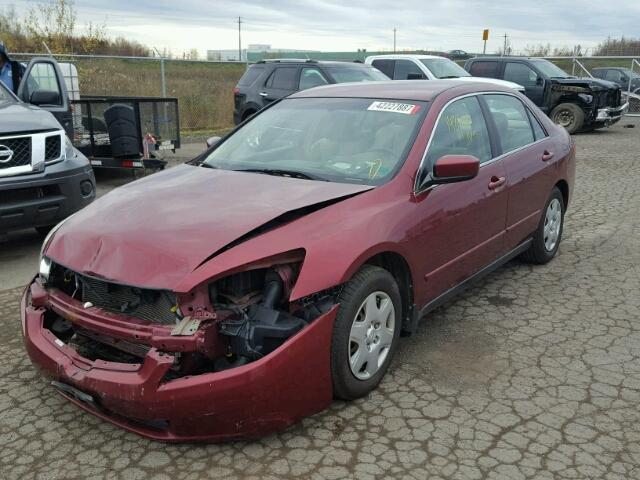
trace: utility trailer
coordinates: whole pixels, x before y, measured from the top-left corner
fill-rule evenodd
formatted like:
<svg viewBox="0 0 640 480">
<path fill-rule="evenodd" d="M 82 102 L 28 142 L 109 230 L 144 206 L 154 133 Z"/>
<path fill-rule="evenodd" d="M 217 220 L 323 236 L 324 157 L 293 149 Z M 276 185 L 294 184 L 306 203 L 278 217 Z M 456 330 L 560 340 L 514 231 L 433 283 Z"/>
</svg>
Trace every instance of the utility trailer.
<svg viewBox="0 0 640 480">
<path fill-rule="evenodd" d="M 94 168 L 163 169 L 168 162 L 162 158 L 162 153 L 168 150 L 174 152 L 180 145 L 178 102 L 175 98 L 106 96 L 83 96 L 79 99 L 71 99 L 73 134 L 71 138 L 74 146 L 86 156 Z"/>
</svg>

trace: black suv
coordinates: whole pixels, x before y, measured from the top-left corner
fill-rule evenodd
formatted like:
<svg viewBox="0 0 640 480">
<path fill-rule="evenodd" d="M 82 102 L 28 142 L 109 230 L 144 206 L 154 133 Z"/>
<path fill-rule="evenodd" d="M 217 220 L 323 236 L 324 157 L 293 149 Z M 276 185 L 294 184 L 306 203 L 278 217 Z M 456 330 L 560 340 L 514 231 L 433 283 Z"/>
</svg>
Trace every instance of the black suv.
<svg viewBox="0 0 640 480">
<path fill-rule="evenodd" d="M 340 62 L 287 59 L 275 59 L 258 62 L 249 66 L 233 91 L 234 95 L 234 123 L 237 125 L 270 103 L 297 91 L 327 84 L 370 81 L 389 81 L 385 75 L 373 67 L 357 62 Z"/>
<path fill-rule="evenodd" d="M 598 68 L 594 68 L 590 71 L 594 77 L 617 83 L 624 91 L 629 91 L 637 94 L 640 89 L 640 75 L 639 73 L 628 68 L 618 67 L 602 67 Z"/>
<path fill-rule="evenodd" d="M 603 80 L 591 78 L 578 78 L 570 75 L 548 60 L 538 58 L 516 57 L 480 57 L 467 60 L 464 67 L 473 76 L 497 78 L 517 83 L 525 87 L 525 94 L 556 123 L 564 127 L 571 133 L 610 126 L 620 120 L 627 108 L 627 104 L 622 104 L 620 87 L 616 84 Z"/>
</svg>

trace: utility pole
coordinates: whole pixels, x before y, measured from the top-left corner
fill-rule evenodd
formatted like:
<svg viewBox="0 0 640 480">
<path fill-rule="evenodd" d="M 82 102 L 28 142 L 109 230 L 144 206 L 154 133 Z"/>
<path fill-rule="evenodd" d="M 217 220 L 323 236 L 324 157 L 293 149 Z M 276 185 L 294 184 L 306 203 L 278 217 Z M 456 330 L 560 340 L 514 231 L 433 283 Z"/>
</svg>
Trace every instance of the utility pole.
<svg viewBox="0 0 640 480">
<path fill-rule="evenodd" d="M 507 47 L 508 37 L 506 33 L 504 35 L 504 45 L 503 49 L 502 56 L 506 56 L 507 54 Z"/>
<path fill-rule="evenodd" d="M 239 56 L 238 57 L 238 61 L 241 62 L 242 60 L 242 52 L 241 33 L 241 24 L 243 23 L 240 16 L 238 18 L 238 52 Z"/>
<path fill-rule="evenodd" d="M 394 26 L 393 33 L 394 37 L 393 38 L 393 51 L 395 54 L 396 50 L 396 32 L 397 30 Z"/>
</svg>

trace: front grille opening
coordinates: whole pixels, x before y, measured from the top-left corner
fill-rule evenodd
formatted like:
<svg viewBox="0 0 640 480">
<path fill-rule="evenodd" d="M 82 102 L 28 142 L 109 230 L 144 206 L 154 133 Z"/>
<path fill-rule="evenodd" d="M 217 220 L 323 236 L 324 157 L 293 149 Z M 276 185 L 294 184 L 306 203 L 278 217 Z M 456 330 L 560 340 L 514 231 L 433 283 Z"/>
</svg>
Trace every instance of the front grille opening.
<svg viewBox="0 0 640 480">
<path fill-rule="evenodd" d="M 19 203 L 37 200 L 45 200 L 49 198 L 61 195 L 61 191 L 59 185 L 47 185 L 47 186 L 17 189 L 0 191 L 0 205 L 4 206 L 15 203 Z"/>
<path fill-rule="evenodd" d="M 163 290 L 145 289 L 117 284 L 78 274 L 59 265 L 52 265 L 49 281 L 50 285 L 61 290 L 72 297 L 85 303 L 89 302 L 94 306 L 110 312 L 125 315 L 147 321 L 167 325 L 173 325 L 177 323 L 175 295 L 171 291 Z"/>
<path fill-rule="evenodd" d="M 72 347 L 82 357 L 92 361 L 100 360 L 109 362 L 140 365 L 148 351 L 149 347 L 132 343 L 91 332 L 75 327 L 71 322 L 52 311 L 47 310 L 44 317 L 43 327 L 51 332 L 56 338 Z"/>
<path fill-rule="evenodd" d="M 61 155 L 61 146 L 62 148 L 61 136 L 58 134 L 54 136 L 50 136 L 45 139 L 45 161 L 53 161 L 59 159 Z"/>
<path fill-rule="evenodd" d="M 20 166 L 31 165 L 31 137 L 19 137 L 17 138 L 1 138 L 0 141 L 0 163 L 0 170 Z"/>
</svg>

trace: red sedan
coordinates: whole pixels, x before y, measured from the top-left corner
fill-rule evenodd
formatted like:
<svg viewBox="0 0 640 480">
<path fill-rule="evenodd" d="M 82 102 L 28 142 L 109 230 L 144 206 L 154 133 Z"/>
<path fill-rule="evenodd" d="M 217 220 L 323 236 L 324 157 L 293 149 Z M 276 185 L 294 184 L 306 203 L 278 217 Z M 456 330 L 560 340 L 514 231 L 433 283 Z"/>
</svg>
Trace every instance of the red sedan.
<svg viewBox="0 0 640 480">
<path fill-rule="evenodd" d="M 541 265 L 558 253 L 565 213 L 573 191 L 576 152 L 570 136 L 519 93 L 493 85 L 438 81 L 396 82 L 336 85 L 299 92 L 263 110 L 188 164 L 141 179 L 108 194 L 56 227 L 44 242 L 39 274 L 23 294 L 22 318 L 26 349 L 33 362 L 53 378 L 52 384 L 69 400 L 101 418 L 148 437 L 170 441 L 219 440 L 263 435 L 326 408 L 334 397 L 353 399 L 366 395 L 381 381 L 396 350 L 401 332 L 412 333 L 421 317 L 478 278 L 516 256 Z"/>
</svg>

